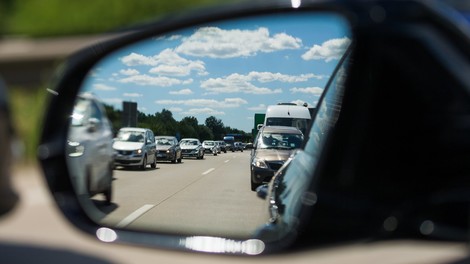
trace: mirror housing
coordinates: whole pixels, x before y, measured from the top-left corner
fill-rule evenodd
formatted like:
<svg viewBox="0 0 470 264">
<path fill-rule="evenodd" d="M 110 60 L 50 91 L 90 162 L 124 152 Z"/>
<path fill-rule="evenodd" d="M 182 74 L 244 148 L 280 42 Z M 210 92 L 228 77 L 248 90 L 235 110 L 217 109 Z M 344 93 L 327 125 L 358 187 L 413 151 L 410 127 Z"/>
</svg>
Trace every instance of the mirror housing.
<svg viewBox="0 0 470 264">
<path fill-rule="evenodd" d="M 394 208 L 407 217 L 409 212 L 398 206 L 412 201 L 414 206 L 423 202 L 432 209 L 433 192 L 448 191 L 439 187 L 451 182 L 443 177 L 432 177 L 435 181 L 431 192 L 419 186 L 426 180 L 409 182 L 404 178 L 385 177 L 382 183 L 372 177 L 390 166 L 377 167 L 360 177 L 362 170 L 368 169 L 364 161 L 386 151 L 378 149 L 364 148 L 369 139 L 378 140 L 373 121 L 382 121 L 378 116 L 371 116 L 375 109 L 389 97 L 376 92 L 382 83 L 390 92 L 392 87 L 371 77 L 392 81 L 394 76 L 384 70 L 403 74 L 401 67 L 387 67 L 401 59 L 414 65 L 406 59 L 410 53 L 406 49 L 406 43 L 418 48 L 426 47 L 426 55 L 430 55 L 437 68 L 407 68 L 410 72 L 421 71 L 422 76 L 430 76 L 434 73 L 447 72 L 446 65 L 455 65 L 439 54 L 433 53 L 440 49 L 433 45 L 444 45 L 452 55 L 468 54 L 465 50 L 469 45 L 468 36 L 456 24 L 455 19 L 439 11 L 437 7 L 419 2 L 405 1 L 390 3 L 386 1 L 334 1 L 330 2 L 302 1 L 301 7 L 292 7 L 290 1 L 262 3 L 256 1 L 215 12 L 202 13 L 190 18 L 165 21 L 140 27 L 113 40 L 93 46 L 74 55 L 60 70 L 44 123 L 38 155 L 51 192 L 65 216 L 80 229 L 102 241 L 109 242 L 122 242 L 173 249 L 203 252 L 252 255 L 273 252 L 293 246 L 297 235 L 302 234 L 301 241 L 315 245 L 346 240 L 345 234 L 355 233 L 355 238 L 384 238 L 417 235 L 422 219 L 430 215 L 427 211 L 414 216 L 419 228 L 412 226 L 405 217 L 393 215 Z M 256 239 L 243 240 L 231 237 L 222 238 L 198 235 L 171 234 L 98 225 L 84 210 L 89 205 L 78 200 L 70 179 L 65 154 L 68 116 L 55 113 L 71 113 L 75 98 L 91 68 L 105 56 L 121 48 L 139 41 L 194 25 L 207 24 L 223 20 L 270 14 L 296 13 L 298 12 L 332 12 L 343 16 L 349 20 L 353 29 L 354 43 L 350 52 L 354 62 L 347 72 L 346 89 L 342 114 L 321 152 L 316 149 L 311 153 L 318 163 L 318 167 L 313 173 L 309 192 L 319 196 L 317 204 L 309 200 L 301 205 L 298 221 L 307 231 L 289 230 L 289 240 L 281 236 L 271 241 Z M 388 104 L 389 111 L 380 108 L 387 117 L 395 117 L 405 132 L 407 125 L 416 128 L 410 120 L 408 112 Z M 469 87 L 463 75 L 447 74 L 445 79 L 459 88 Z M 409 194 L 417 188 L 424 199 L 420 201 L 411 196 L 401 197 L 399 191 L 405 185 Z M 438 114 L 450 114 L 441 120 L 465 131 L 462 124 L 455 122 L 449 112 L 443 112 L 433 109 Z M 467 94 L 452 90 L 457 94 L 462 95 L 455 108 L 464 112 Z M 400 224 L 400 228 L 391 228 L 385 223 L 394 216 Z M 459 59 L 459 65 L 468 65 L 467 56 L 451 56 Z M 418 94 L 417 83 L 410 81 L 407 87 Z M 380 122 L 380 132 L 387 132 L 385 122 Z M 383 16 L 374 16 L 374 8 L 379 8 Z M 427 25 L 424 31 L 416 31 L 416 26 Z M 319 108 L 315 114 L 315 121 L 321 120 Z M 388 182 L 397 187 L 396 192 L 387 187 Z M 424 134 L 432 138 L 439 138 L 440 134 Z M 398 111 L 403 120 L 396 118 L 394 110 Z M 430 107 L 425 101 L 419 101 L 421 106 Z M 387 190 L 388 197 L 383 196 L 381 190 Z M 434 126 L 427 126 L 428 131 L 433 131 Z M 431 97 L 412 97 L 423 100 Z M 453 40 L 451 45 L 444 36 Z M 386 198 L 394 198 L 390 204 Z M 310 137 L 311 142 L 315 142 L 315 137 Z M 393 56 L 392 51 L 401 56 Z M 409 107 L 414 105 L 407 100 Z M 419 60 L 423 57 L 411 57 Z M 420 172 L 416 166 L 414 172 Z M 428 238 L 433 236 L 420 234 Z"/>
</svg>

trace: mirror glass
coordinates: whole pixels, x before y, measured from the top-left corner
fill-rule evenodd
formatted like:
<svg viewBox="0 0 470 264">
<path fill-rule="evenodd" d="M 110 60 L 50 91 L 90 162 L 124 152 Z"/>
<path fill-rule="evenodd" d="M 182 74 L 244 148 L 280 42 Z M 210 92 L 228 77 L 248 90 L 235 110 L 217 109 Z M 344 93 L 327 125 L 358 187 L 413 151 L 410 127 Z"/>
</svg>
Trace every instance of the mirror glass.
<svg viewBox="0 0 470 264">
<path fill-rule="evenodd" d="M 260 124 L 263 124 L 268 106 L 282 104 L 287 107 L 300 106 L 312 115 L 324 88 L 351 40 L 349 24 L 343 17 L 329 13 L 296 12 L 291 14 L 277 14 L 243 18 L 203 24 L 157 36 L 127 46 L 108 55 L 93 67 L 84 81 L 71 118 L 67 151 L 68 163 L 73 184 L 87 213 L 95 221 L 106 226 L 179 234 L 250 238 L 258 229 L 269 221 L 268 205 L 252 191 L 251 164 L 264 164 L 262 158 L 251 159 L 254 151 L 253 144 Z M 273 131 L 278 143 L 270 148 L 281 153 L 280 147 L 287 149 L 301 145 L 286 142 L 290 134 Z M 296 119 L 287 125 L 301 124 L 305 127 L 305 120 Z M 284 120 L 276 119 L 273 124 L 286 126 Z M 286 115 L 296 115 L 292 109 Z"/>
</svg>

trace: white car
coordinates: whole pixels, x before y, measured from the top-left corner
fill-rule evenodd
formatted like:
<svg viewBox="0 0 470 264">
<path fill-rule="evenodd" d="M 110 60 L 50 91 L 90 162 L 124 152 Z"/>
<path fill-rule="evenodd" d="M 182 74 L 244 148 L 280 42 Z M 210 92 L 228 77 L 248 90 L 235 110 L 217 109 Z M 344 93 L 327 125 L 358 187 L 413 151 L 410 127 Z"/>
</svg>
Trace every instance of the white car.
<svg viewBox="0 0 470 264">
<path fill-rule="evenodd" d="M 114 152 L 112 147 L 113 137 L 111 126 L 101 103 L 93 96 L 89 94 L 82 94 L 76 99 L 71 119 L 67 143 L 67 161 L 74 186 L 78 195 L 91 196 L 99 193 L 103 193 L 106 199 L 106 203 L 110 204 L 112 199 L 112 184 L 114 161 Z"/>
</svg>

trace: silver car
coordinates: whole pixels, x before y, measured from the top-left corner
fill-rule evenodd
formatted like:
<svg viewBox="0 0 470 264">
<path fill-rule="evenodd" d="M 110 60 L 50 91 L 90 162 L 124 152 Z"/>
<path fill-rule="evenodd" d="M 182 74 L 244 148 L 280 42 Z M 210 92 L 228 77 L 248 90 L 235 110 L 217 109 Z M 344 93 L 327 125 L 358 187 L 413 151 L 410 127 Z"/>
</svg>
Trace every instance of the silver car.
<svg viewBox="0 0 470 264">
<path fill-rule="evenodd" d="M 110 204 L 112 199 L 112 185 L 114 161 L 114 152 L 112 147 L 113 137 L 111 126 L 101 102 L 93 96 L 89 94 L 82 94 L 76 100 L 72 115 L 68 134 L 67 149 L 67 162 L 74 187 L 78 195 L 89 197 L 99 193 L 103 193 L 105 197 L 106 203 Z"/>
<path fill-rule="evenodd" d="M 115 162 L 115 166 L 131 167 L 136 166 L 143 170 L 145 170 L 150 163 L 151 168 L 156 168 L 157 164 L 157 151 L 154 133 L 150 129 L 131 127 L 126 127 L 120 129 L 114 141 L 113 146 L 116 153 Z"/>
</svg>

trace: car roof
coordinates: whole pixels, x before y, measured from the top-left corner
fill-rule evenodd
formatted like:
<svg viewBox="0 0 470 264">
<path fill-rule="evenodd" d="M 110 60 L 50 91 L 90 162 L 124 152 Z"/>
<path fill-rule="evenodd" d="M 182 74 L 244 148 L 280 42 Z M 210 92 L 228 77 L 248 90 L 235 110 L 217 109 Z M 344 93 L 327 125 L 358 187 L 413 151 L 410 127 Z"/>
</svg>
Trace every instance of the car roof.
<svg viewBox="0 0 470 264">
<path fill-rule="evenodd" d="M 186 140 L 200 140 L 196 138 L 184 138 L 182 139 L 181 140 L 181 141 Z"/>
<path fill-rule="evenodd" d="M 177 137 L 172 136 L 155 136 L 155 138 L 162 138 L 173 139 Z"/>
<path fill-rule="evenodd" d="M 302 133 L 299 129 L 295 127 L 285 126 L 263 126 L 262 130 L 263 134 L 264 132 L 273 133 L 285 133 L 298 134 L 302 134 Z"/>
<path fill-rule="evenodd" d="M 145 128 L 129 127 L 124 127 L 119 130 L 121 131 L 133 131 L 144 132 L 150 130 Z"/>
</svg>

